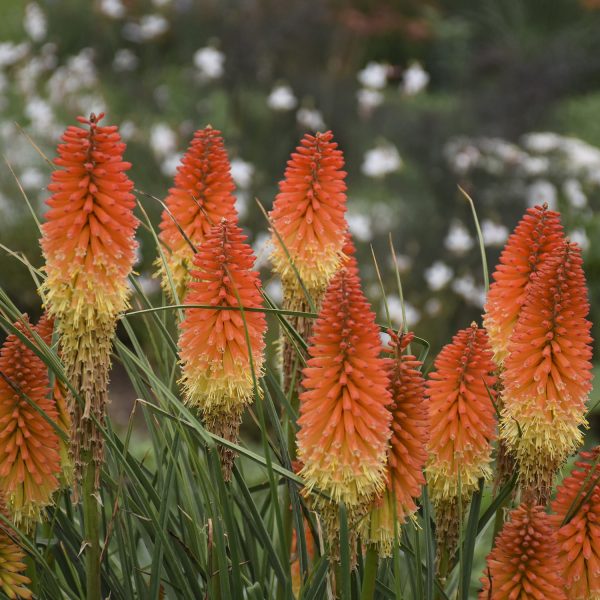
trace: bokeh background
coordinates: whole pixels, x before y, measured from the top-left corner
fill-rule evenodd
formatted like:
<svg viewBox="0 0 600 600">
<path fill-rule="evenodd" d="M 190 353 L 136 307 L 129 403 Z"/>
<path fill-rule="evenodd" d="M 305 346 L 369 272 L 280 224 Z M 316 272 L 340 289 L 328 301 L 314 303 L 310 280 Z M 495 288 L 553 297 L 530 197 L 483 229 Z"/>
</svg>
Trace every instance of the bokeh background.
<svg viewBox="0 0 600 600">
<path fill-rule="evenodd" d="M 267 225 L 255 203 L 256 197 L 269 209 L 288 157 L 305 131 L 332 129 L 346 157 L 349 189 L 349 223 L 359 248 L 362 275 L 368 295 L 384 321 L 383 300 L 370 249 L 371 243 L 381 270 L 392 320 L 399 325 L 402 309 L 387 235 L 392 234 L 404 291 L 408 324 L 431 342 L 433 354 L 459 329 L 480 317 L 484 300 L 482 265 L 469 206 L 456 188 L 459 183 L 475 198 L 491 271 L 508 235 L 528 205 L 545 202 L 561 210 L 566 230 L 583 248 L 591 296 L 595 338 L 600 338 L 600 217 L 600 0 L 338 0 L 39 0 L 35 2 L 0 0 L 0 145 L 5 158 L 0 166 L 0 243 L 27 256 L 34 265 L 41 262 L 36 229 L 22 192 L 41 216 L 51 167 L 43 156 L 52 159 L 60 133 L 79 114 L 107 112 L 106 122 L 120 124 L 137 189 L 164 199 L 181 155 L 196 129 L 210 124 L 222 131 L 231 157 L 241 219 L 258 254 L 268 291 L 276 300 L 282 292 L 268 270 Z M 1 283 L 24 310 L 35 316 L 41 310 L 29 272 L 11 255 L 0 249 Z M 156 250 L 148 233 L 140 230 L 142 245 L 136 269 L 147 292 L 160 293 L 151 272 Z M 157 223 L 161 206 L 148 196 L 139 195 L 149 215 Z"/>
</svg>

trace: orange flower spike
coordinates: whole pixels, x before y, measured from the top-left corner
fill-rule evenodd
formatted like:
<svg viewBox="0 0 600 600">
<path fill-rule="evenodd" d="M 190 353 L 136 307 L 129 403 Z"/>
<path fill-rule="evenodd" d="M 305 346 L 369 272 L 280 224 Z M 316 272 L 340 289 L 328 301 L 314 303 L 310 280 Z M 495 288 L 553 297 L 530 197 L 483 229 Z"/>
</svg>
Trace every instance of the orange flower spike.
<svg viewBox="0 0 600 600">
<path fill-rule="evenodd" d="M 56 405 L 49 396 L 50 392 L 47 368 L 41 359 L 15 334 L 9 334 L 0 352 L 0 450 L 0 488 L 6 497 L 7 503 L 15 522 L 35 522 L 39 517 L 41 510 L 52 502 L 52 496 L 59 486 L 58 477 L 61 472 L 59 437 L 53 427 L 38 410 L 42 410 L 50 420 L 57 421 Z M 16 322 L 14 326 L 35 344 L 33 335 L 22 322 Z"/>
<path fill-rule="evenodd" d="M 159 238 L 166 247 L 165 257 L 173 279 L 179 299 L 183 300 L 190 276 L 189 272 L 192 266 L 194 252 L 189 242 L 197 247 L 201 244 L 213 225 L 218 223 L 224 218 L 232 222 L 237 220 L 234 191 L 235 187 L 230 171 L 230 164 L 220 131 L 209 126 L 196 131 L 186 153 L 177 169 L 174 185 L 170 190 L 165 202 L 167 208 L 162 215 Z M 164 289 L 170 292 L 170 285 L 160 256 L 157 260 Z"/>
<path fill-rule="evenodd" d="M 385 467 L 391 415 L 387 407 L 391 402 L 385 360 L 379 357 L 382 349 L 375 318 L 362 291 L 357 273 L 352 270 L 340 269 L 331 282 L 324 297 L 321 310 L 315 324 L 308 352 L 310 357 L 303 372 L 303 392 L 300 396 L 300 429 L 297 436 L 298 458 L 304 464 L 300 474 L 304 478 L 308 492 L 317 488 L 327 493 L 335 502 L 344 501 L 350 510 L 363 506 L 385 488 Z M 323 502 L 317 496 L 314 503 Z"/>
<path fill-rule="evenodd" d="M 552 502 L 553 520 L 558 532 L 558 543 L 560 547 L 560 560 L 568 597 L 574 600 L 587 600 L 600 598 L 600 486 L 598 482 L 600 477 L 600 466 L 599 461 L 600 447 L 596 447 L 592 452 L 582 452 L 569 477 L 565 478 L 557 490 L 556 499 Z M 569 522 L 562 525 L 567 517 Z"/>
<path fill-rule="evenodd" d="M 490 287 L 486 303 L 483 322 L 488 333 L 496 362 L 501 365 L 506 358 L 510 336 L 515 326 L 526 296 L 526 292 L 534 274 L 552 251 L 561 245 L 563 239 L 563 231 L 559 213 L 550 210 L 546 206 L 529 208 L 509 238 L 500 258 L 500 262 L 493 275 L 494 281 Z"/>
<path fill-rule="evenodd" d="M 11 600 L 19 598 L 27 600 L 33 598 L 33 594 L 26 586 L 30 585 L 31 581 L 25 574 L 27 567 L 25 560 L 25 554 L 17 543 L 18 535 L 3 521 L 0 525 L 0 590 Z M 0 511 L 5 518 L 9 518 L 9 514 L 1 494 L 0 495 Z"/>
<path fill-rule="evenodd" d="M 205 418 L 218 421 L 230 414 L 240 415 L 245 405 L 251 401 L 254 393 L 254 378 L 261 377 L 264 359 L 266 320 L 263 312 L 232 310 L 193 308 L 185 308 L 185 317 L 180 326 L 180 356 L 183 366 L 183 384 L 187 403 L 200 408 Z M 233 222 L 224 220 L 211 228 L 195 257 L 186 304 L 194 304 L 229 307 L 239 307 L 240 303 L 245 308 L 259 308 L 263 306 L 258 273 L 252 270 L 255 259 L 253 252 L 240 228 Z M 254 376 L 251 367 L 250 351 L 254 369 Z M 246 328 L 250 344 L 246 338 Z"/>
<path fill-rule="evenodd" d="M 274 250 L 272 259 L 275 271 L 281 276 L 289 295 L 302 297 L 302 292 L 291 264 L 290 257 L 308 292 L 319 298 L 324 293 L 329 281 L 340 265 L 347 227 L 345 219 L 346 205 L 346 188 L 343 156 L 333 139 L 331 131 L 314 135 L 306 134 L 288 162 L 284 179 L 279 185 L 280 190 L 274 202 L 270 216 L 274 227 L 285 245 L 285 250 L 274 232 L 272 240 Z"/>
<path fill-rule="evenodd" d="M 381 555 L 390 556 L 395 530 L 394 524 L 399 527 L 418 510 L 415 501 L 421 494 L 421 489 L 425 482 L 423 471 L 427 458 L 427 444 L 429 436 L 429 411 L 425 396 L 425 381 L 420 370 L 422 364 L 415 356 L 403 353 L 414 338 L 414 334 L 410 332 L 400 336 L 389 330 L 390 346 L 386 351 L 393 353 L 394 358 L 389 361 L 390 375 L 390 389 L 392 400 L 390 411 L 392 415 L 391 429 L 392 433 L 388 452 L 387 489 L 371 511 L 369 541 L 378 544 Z"/>
<path fill-rule="evenodd" d="M 552 525 L 551 517 L 545 513 L 542 506 L 521 505 L 512 511 L 497 540 L 495 546 L 487 558 L 487 568 L 481 580 L 483 588 L 479 595 L 479 600 L 567 600 L 563 587 L 564 582 L 561 576 L 561 562 L 559 558 L 559 546 L 555 530 Z"/>
<path fill-rule="evenodd" d="M 492 400 L 495 396 L 494 387 L 497 378 L 492 374 L 495 368 L 486 332 L 473 323 L 470 328 L 459 331 L 450 344 L 446 345 L 435 360 L 434 369 L 427 383 L 431 424 L 427 472 L 431 498 L 434 503 L 459 498 L 459 483 L 463 498 L 468 498 L 478 487 L 478 478 L 490 478 L 491 443 L 496 425 L 495 410 Z"/>
<path fill-rule="evenodd" d="M 580 426 L 585 425 L 585 404 L 591 388 L 592 373 L 590 323 L 587 319 L 589 306 L 580 250 L 576 244 L 564 242 L 562 246 L 554 251 L 533 278 L 526 300 L 511 338 L 503 377 L 505 390 L 500 433 L 519 464 L 521 483 L 525 489 L 533 490 L 541 504 L 549 496 L 554 475 L 566 459 L 582 442 Z"/>
</svg>

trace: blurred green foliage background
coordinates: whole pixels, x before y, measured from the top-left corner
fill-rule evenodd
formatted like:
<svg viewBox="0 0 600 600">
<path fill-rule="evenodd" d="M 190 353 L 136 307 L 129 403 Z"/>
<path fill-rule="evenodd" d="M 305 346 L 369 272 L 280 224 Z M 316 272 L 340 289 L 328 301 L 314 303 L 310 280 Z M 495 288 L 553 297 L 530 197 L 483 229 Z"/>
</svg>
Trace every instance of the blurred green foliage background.
<svg viewBox="0 0 600 600">
<path fill-rule="evenodd" d="M 134 164 L 130 174 L 138 189 L 164 199 L 179 160 L 195 129 L 211 124 L 222 131 L 232 159 L 241 215 L 264 269 L 264 280 L 275 299 L 280 292 L 268 269 L 267 226 L 253 198 L 270 207 L 288 157 L 305 131 L 331 127 L 346 156 L 349 188 L 349 220 L 358 245 L 365 288 L 383 320 L 385 316 L 370 249 L 371 243 L 383 274 L 392 319 L 397 327 L 401 314 L 387 235 L 392 234 L 401 272 L 409 324 L 437 350 L 459 328 L 480 317 L 484 296 L 481 262 L 469 206 L 456 189 L 459 183 L 473 195 L 482 224 L 491 271 L 507 236 L 528 205 L 546 201 L 563 212 L 566 231 L 582 245 L 590 287 L 595 338 L 600 330 L 600 247 L 598 243 L 600 184 L 600 4 L 599 0 L 457 0 L 453 2 L 409 0 L 235 0 L 39 0 L 35 2 L 0 0 L 0 145 L 6 161 L 0 169 L 0 241 L 5 247 L 24 252 L 35 265 L 41 263 L 36 228 L 17 184 L 17 179 L 41 216 L 51 168 L 24 133 L 51 159 L 61 131 L 79 114 L 106 111 L 106 122 L 119 124 L 128 146 L 126 157 Z M 0 252 L 0 271 L 5 288 L 33 316 L 41 309 L 27 269 L 5 252 Z M 149 290 L 159 288 L 151 276 L 155 250 L 148 234 L 140 229 L 142 248 L 137 268 Z M 139 197 L 157 223 L 161 206 L 147 196 Z"/>
</svg>

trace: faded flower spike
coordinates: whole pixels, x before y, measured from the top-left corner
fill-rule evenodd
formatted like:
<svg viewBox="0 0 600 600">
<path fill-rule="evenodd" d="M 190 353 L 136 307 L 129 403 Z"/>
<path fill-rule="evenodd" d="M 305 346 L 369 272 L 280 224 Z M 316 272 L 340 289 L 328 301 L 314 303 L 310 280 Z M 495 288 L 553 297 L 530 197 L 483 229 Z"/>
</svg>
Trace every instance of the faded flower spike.
<svg viewBox="0 0 600 600">
<path fill-rule="evenodd" d="M 492 374 L 495 368 L 486 332 L 474 323 L 470 327 L 458 332 L 450 344 L 446 345 L 435 360 L 434 369 L 427 383 L 427 391 L 429 399 L 430 423 L 429 457 L 426 471 L 431 500 L 436 508 L 440 546 L 452 551 L 458 535 L 458 502 L 466 502 L 477 489 L 479 478 L 490 479 L 491 443 L 495 435 L 496 420 L 493 402 L 495 396 L 494 387 L 497 378 Z"/>
<path fill-rule="evenodd" d="M 57 424 L 58 416 L 55 403 L 50 393 L 48 372 L 45 363 L 15 334 L 9 334 L 0 353 L 0 489 L 6 499 L 10 513 L 17 524 L 25 520 L 26 526 L 38 520 L 41 510 L 52 502 L 52 496 L 59 486 L 58 478 L 61 473 L 60 440 L 57 432 L 40 411 L 49 419 Z M 15 327 L 35 344 L 26 315 L 23 322 L 16 322 Z"/>
<path fill-rule="evenodd" d="M 133 185 L 125 173 L 132 165 L 121 158 L 125 149 L 116 126 L 99 126 L 104 114 L 91 115 L 89 119 L 77 118 L 83 127 L 69 126 L 63 135 L 55 164 L 60 168 L 52 172 L 52 181 L 48 188 L 53 194 L 47 201 L 49 208 L 42 229 L 41 245 L 46 262 L 47 277 L 42 287 L 49 315 L 56 318 L 61 341 L 61 353 L 69 383 L 82 394 L 83 406 L 72 398 L 68 399 L 72 420 L 72 448 L 77 472 L 81 472 L 83 461 L 88 462 L 91 456 L 97 465 L 101 462 L 103 438 L 94 421 L 104 422 L 112 337 L 118 315 L 127 308 L 129 295 L 127 280 L 135 260 L 136 243 L 134 237 L 138 222 L 133 213 L 135 199 L 131 192 Z"/>
<path fill-rule="evenodd" d="M 28 599 L 33 598 L 33 594 L 26 586 L 30 585 L 31 581 L 25 574 L 27 566 L 25 562 L 25 554 L 16 541 L 17 537 L 14 531 L 2 520 L 0 523 L 0 589 L 9 599 L 14 600 L 19 598 L 24 599 Z M 8 518 L 8 512 L 0 492 L 0 513 L 6 518 Z"/>
<path fill-rule="evenodd" d="M 236 441 L 244 407 L 252 401 L 258 379 L 262 373 L 264 357 L 266 322 L 264 313 L 257 310 L 239 311 L 240 304 L 244 309 L 259 309 L 263 306 L 258 272 L 252 270 L 255 260 L 253 252 L 240 228 L 235 223 L 224 220 L 211 228 L 194 258 L 186 304 L 211 306 L 216 308 L 197 308 L 190 306 L 185 309 L 185 317 L 180 326 L 181 333 L 179 343 L 183 372 L 182 380 L 186 402 L 200 409 L 205 426 L 211 431 L 229 440 Z M 229 306 L 237 310 L 226 310 Z"/>
<path fill-rule="evenodd" d="M 333 139 L 331 131 L 314 135 L 306 134 L 289 161 L 270 215 L 274 231 L 272 238 L 273 250 L 272 259 L 275 271 L 281 276 L 289 307 L 295 301 L 302 303 L 303 293 L 291 263 L 292 261 L 308 292 L 314 297 L 317 305 L 330 280 L 340 265 L 347 227 L 345 219 L 346 205 L 346 188 L 343 156 Z"/>
<path fill-rule="evenodd" d="M 390 388 L 392 403 L 389 408 L 392 415 L 391 429 L 392 433 L 389 444 L 387 474 L 387 487 L 382 497 L 375 501 L 374 507 L 371 511 L 369 529 L 367 540 L 377 544 L 382 555 L 389 557 L 397 528 L 417 510 L 416 499 L 420 496 L 425 480 L 422 472 L 427 460 L 427 443 L 429 436 L 429 411 L 425 396 L 425 381 L 420 370 L 422 363 L 411 354 L 403 354 L 414 338 L 414 334 L 410 332 L 399 336 L 390 330 L 390 346 L 387 350 L 395 356 L 389 361 L 390 375 Z"/>
<path fill-rule="evenodd" d="M 232 222 L 237 220 L 234 191 L 235 187 L 230 171 L 230 164 L 220 131 L 209 126 L 196 131 L 186 153 L 177 169 L 174 182 L 165 201 L 166 208 L 162 214 L 159 238 L 165 247 L 165 256 L 179 300 L 183 301 L 190 276 L 189 272 L 192 266 L 194 251 L 203 241 L 213 225 L 217 224 L 224 218 Z M 169 294 L 172 288 L 160 257 L 156 261 L 162 280 L 163 287 Z"/>
<path fill-rule="evenodd" d="M 391 402 L 385 361 L 380 356 L 381 344 L 375 318 L 361 289 L 358 274 L 342 268 L 334 277 L 325 295 L 309 346 L 309 357 L 302 384 L 305 391 L 300 395 L 300 429 L 297 436 L 298 458 L 304 464 L 300 474 L 305 480 L 307 489 L 317 488 L 328 494 L 334 502 L 343 501 L 350 510 L 362 507 L 385 488 L 385 468 L 391 416 L 387 407 Z M 321 497 L 315 497 L 315 504 L 323 503 Z"/>
<path fill-rule="evenodd" d="M 496 541 L 496 545 L 487 558 L 487 567 L 481 580 L 483 588 L 479 595 L 479 600 L 567 600 L 563 587 L 556 531 L 552 526 L 551 517 L 545 513 L 542 506 L 521 505 L 509 513 L 509 518 Z"/>
<path fill-rule="evenodd" d="M 557 489 L 556 499 L 552 502 L 553 520 L 558 532 L 558 542 L 560 549 L 560 561 L 565 582 L 568 598 L 574 600 L 594 600 L 600 597 L 600 462 L 600 447 L 596 447 L 592 452 L 582 452 L 572 472 Z"/>
<path fill-rule="evenodd" d="M 493 275 L 494 281 L 490 287 L 487 298 L 483 322 L 488 334 L 496 362 L 501 365 L 506 358 L 510 336 L 515 326 L 526 297 L 526 292 L 535 273 L 548 257 L 551 252 L 562 244 L 563 232 L 559 213 L 549 210 L 546 205 L 529 208 L 509 238 L 500 258 L 500 262 Z"/>
<path fill-rule="evenodd" d="M 576 244 L 566 242 L 552 253 L 536 273 L 528 290 L 526 300 L 510 340 L 503 378 L 505 390 L 500 433 L 518 463 L 520 480 L 526 494 L 531 494 L 536 502 L 544 504 L 549 496 L 554 475 L 566 459 L 582 442 L 580 427 L 585 424 L 585 404 L 591 388 L 591 323 L 586 319 L 589 307 L 580 251 Z"/>
</svg>

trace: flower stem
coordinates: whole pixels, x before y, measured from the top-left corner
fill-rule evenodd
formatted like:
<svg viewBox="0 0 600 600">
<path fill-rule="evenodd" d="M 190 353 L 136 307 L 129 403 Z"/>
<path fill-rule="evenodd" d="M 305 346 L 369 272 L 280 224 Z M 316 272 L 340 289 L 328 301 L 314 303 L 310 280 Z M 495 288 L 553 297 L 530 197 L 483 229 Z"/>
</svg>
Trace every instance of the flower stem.
<svg viewBox="0 0 600 600">
<path fill-rule="evenodd" d="M 360 600 L 373 600 L 375 592 L 375 587 L 379 556 L 377 546 L 373 544 L 369 544 L 367 547 L 361 593 Z"/>
<path fill-rule="evenodd" d="M 84 515 L 84 540 L 86 544 L 85 552 L 86 574 L 86 600 L 101 600 L 100 543 L 99 519 L 100 515 L 99 507 L 95 494 L 95 477 L 97 466 L 91 457 L 88 457 L 84 475 L 82 499 Z"/>
</svg>

